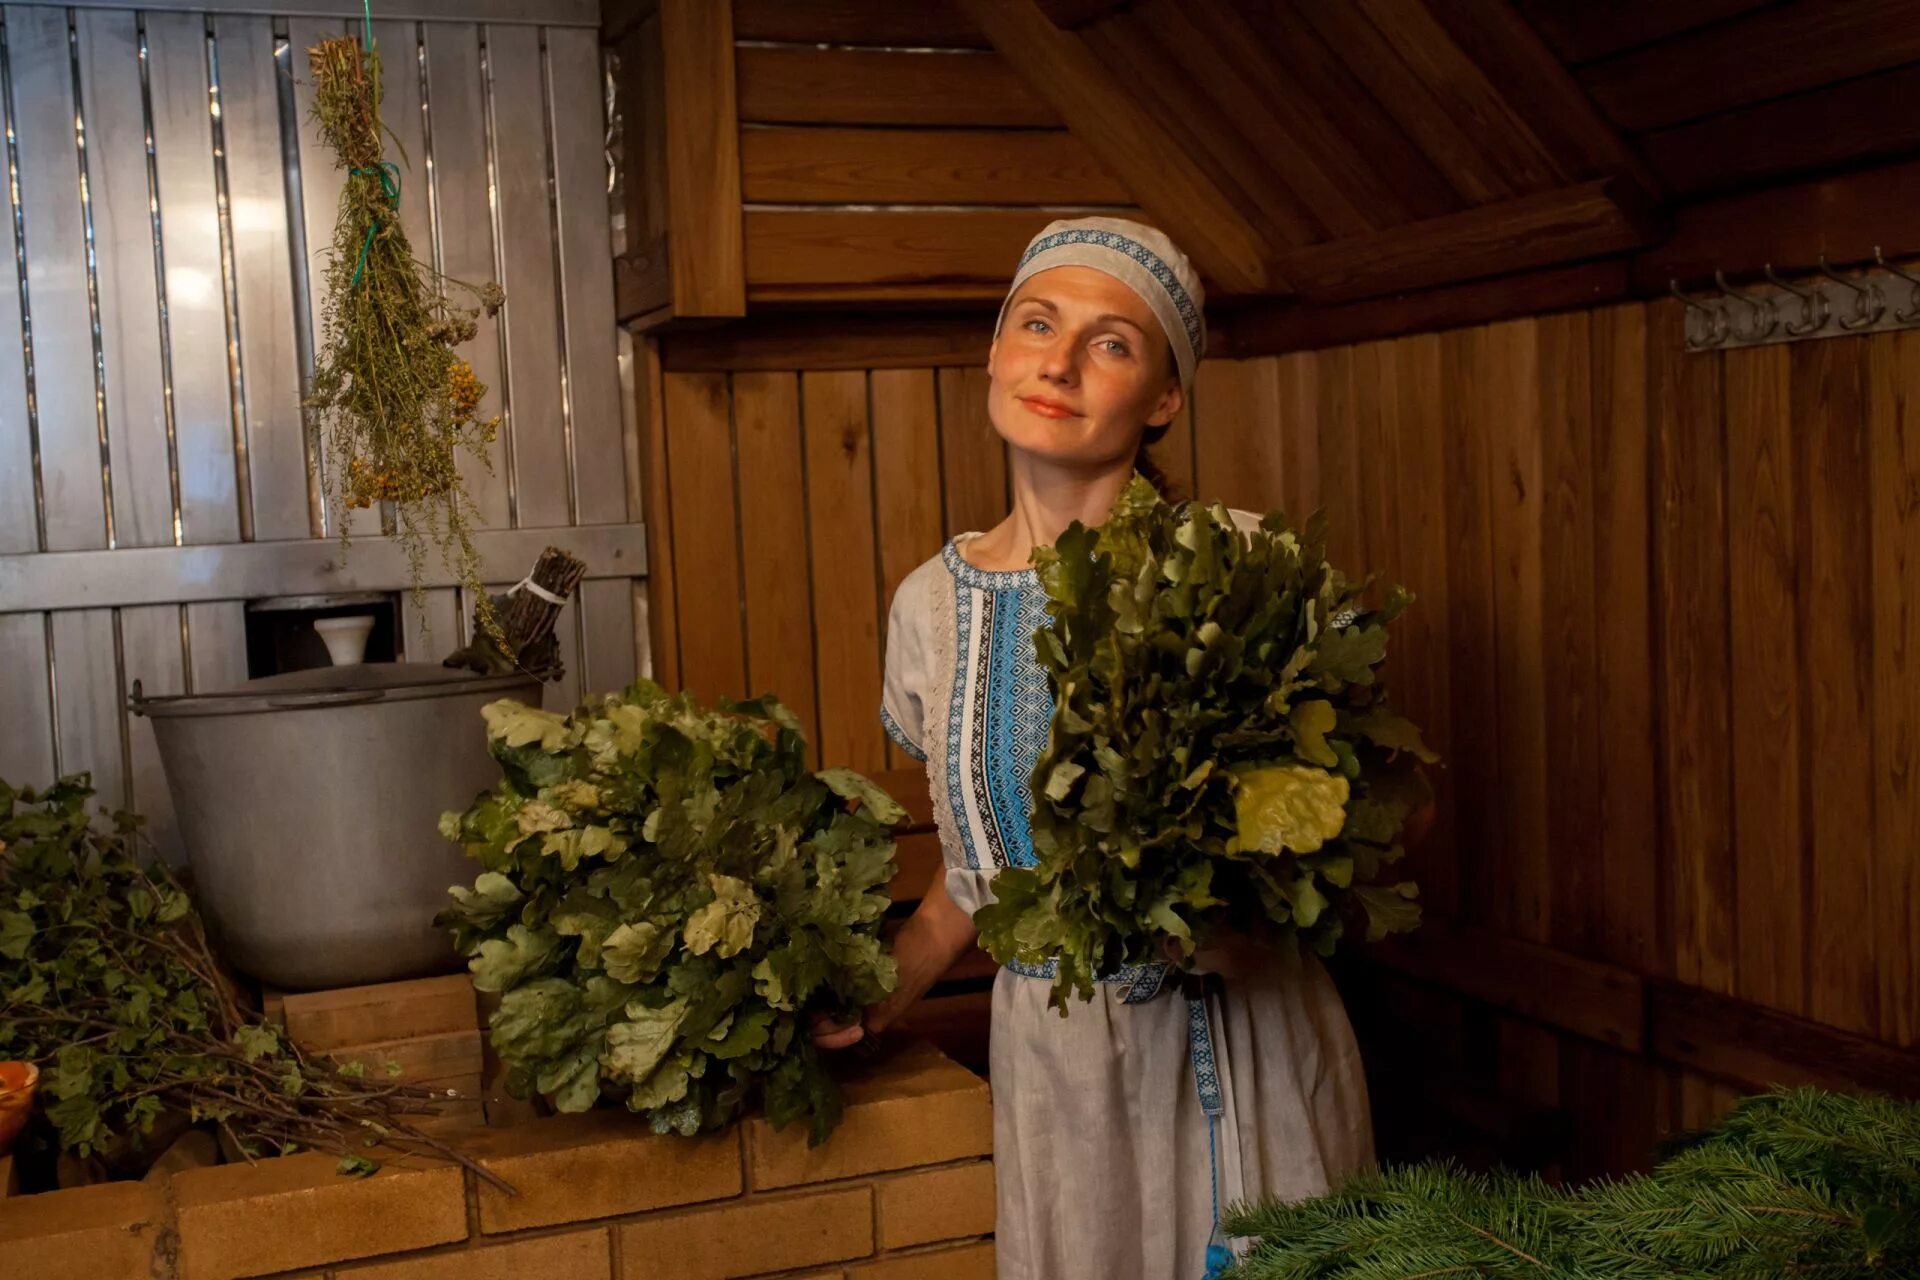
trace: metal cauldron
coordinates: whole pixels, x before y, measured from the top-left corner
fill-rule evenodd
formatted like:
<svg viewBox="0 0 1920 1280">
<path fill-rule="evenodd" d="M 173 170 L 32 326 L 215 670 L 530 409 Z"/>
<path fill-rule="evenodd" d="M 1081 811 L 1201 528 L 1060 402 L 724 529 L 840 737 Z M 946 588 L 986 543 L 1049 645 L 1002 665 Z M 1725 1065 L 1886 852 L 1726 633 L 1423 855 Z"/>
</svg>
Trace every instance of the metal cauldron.
<svg viewBox="0 0 1920 1280">
<path fill-rule="evenodd" d="M 312 990 L 453 972 L 463 964 L 447 936 L 431 924 L 453 884 L 471 882 L 476 866 L 437 832 L 441 813 L 465 807 L 500 777 L 487 748 L 480 708 L 501 697 L 539 705 L 540 684 L 522 675 L 487 677 L 424 663 L 355 665 L 273 675 L 222 693 L 146 698 L 135 691 L 133 711 L 151 718 L 194 880 L 195 897 L 224 956 L 240 970 L 284 990 Z"/>
</svg>

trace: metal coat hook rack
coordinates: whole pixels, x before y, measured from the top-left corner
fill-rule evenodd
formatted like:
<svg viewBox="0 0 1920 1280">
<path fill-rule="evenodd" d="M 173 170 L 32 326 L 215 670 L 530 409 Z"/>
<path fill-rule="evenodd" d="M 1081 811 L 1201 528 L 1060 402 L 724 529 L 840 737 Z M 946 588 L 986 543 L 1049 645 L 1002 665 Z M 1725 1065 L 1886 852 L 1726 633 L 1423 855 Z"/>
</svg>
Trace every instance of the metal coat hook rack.
<svg viewBox="0 0 1920 1280">
<path fill-rule="evenodd" d="M 1920 328 L 1920 275 L 1887 261 L 1877 245 L 1872 263 L 1837 269 L 1822 255 L 1817 258 L 1818 275 L 1799 282 L 1781 277 L 1770 263 L 1762 265 L 1761 280 L 1736 287 L 1719 268 L 1713 274 L 1712 293 L 1689 292 L 1676 280 L 1669 281 L 1670 293 L 1686 305 L 1686 350 L 1699 352 Z"/>
</svg>

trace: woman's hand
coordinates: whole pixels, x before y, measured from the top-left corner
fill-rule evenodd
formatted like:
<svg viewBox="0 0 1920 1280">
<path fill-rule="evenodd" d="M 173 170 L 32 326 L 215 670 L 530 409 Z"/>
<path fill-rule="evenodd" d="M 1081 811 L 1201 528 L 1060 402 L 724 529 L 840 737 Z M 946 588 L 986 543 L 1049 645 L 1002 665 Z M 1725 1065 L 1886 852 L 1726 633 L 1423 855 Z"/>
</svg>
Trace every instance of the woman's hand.
<svg viewBox="0 0 1920 1280">
<path fill-rule="evenodd" d="M 893 940 L 892 952 L 897 968 L 896 988 L 886 999 L 868 1007 L 856 1021 L 837 1021 L 824 1013 L 815 1015 L 811 1025 L 811 1042 L 821 1050 L 841 1050 L 877 1036 L 909 1009 L 954 963 L 976 944 L 977 934 L 970 916 L 947 895 L 944 875 L 938 872 L 920 904 Z"/>
</svg>

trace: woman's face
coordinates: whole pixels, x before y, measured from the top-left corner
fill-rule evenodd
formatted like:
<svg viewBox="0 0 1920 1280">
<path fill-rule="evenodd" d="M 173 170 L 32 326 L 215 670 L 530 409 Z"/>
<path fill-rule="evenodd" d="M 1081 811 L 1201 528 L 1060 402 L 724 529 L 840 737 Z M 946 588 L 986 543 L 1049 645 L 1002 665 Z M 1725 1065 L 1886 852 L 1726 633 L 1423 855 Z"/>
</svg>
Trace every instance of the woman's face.
<svg viewBox="0 0 1920 1280">
<path fill-rule="evenodd" d="M 1146 428 L 1170 423 L 1184 402 L 1165 334 L 1145 301 L 1117 278 L 1085 266 L 1063 266 L 1040 272 L 1021 284 L 989 353 L 989 414 L 997 432 L 1013 447 L 1056 463 L 1098 466 L 1133 457 Z"/>
</svg>

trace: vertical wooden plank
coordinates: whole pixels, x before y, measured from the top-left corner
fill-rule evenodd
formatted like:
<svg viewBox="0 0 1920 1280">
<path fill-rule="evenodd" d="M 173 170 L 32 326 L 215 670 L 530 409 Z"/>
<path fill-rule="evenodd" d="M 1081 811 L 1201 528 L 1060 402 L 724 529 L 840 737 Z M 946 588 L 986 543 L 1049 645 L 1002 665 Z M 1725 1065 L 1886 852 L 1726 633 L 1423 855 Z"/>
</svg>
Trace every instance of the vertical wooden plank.
<svg viewBox="0 0 1920 1280">
<path fill-rule="evenodd" d="M 96 399 L 85 234 L 80 201 L 72 67 L 66 9 L 21 5 L 5 9 L 7 49 L 12 86 L 10 110 L 18 161 L 16 217 L 20 223 L 31 320 L 33 399 L 37 407 L 47 550 L 94 549 L 108 546 L 104 474 L 108 460 Z"/>
<path fill-rule="evenodd" d="M 1874 930 L 1861 927 L 1861 903 L 1874 901 L 1875 841 L 1862 838 L 1862 816 L 1873 812 L 1876 783 L 1874 748 L 1874 589 L 1866 379 L 1870 349 L 1891 339 L 1885 337 L 1792 345 L 1792 421 L 1799 446 L 1797 495 L 1802 514 L 1804 644 L 1811 659 L 1803 668 L 1807 850 L 1813 871 L 1807 910 L 1810 1016 L 1867 1035 L 1878 1031 L 1879 997 Z"/>
<path fill-rule="evenodd" d="M 1447 719 L 1451 735 L 1446 784 L 1460 818 L 1457 909 L 1464 922 L 1487 923 L 1499 867 L 1492 851 L 1506 846 L 1504 816 L 1497 802 L 1502 751 L 1495 712 L 1500 700 L 1490 488 L 1491 424 L 1482 402 L 1488 345 L 1486 328 L 1472 328 L 1441 334 L 1441 414 L 1443 426 L 1443 476 L 1448 499 L 1445 505 L 1445 556 L 1449 598 Z"/>
<path fill-rule="evenodd" d="M 229 219 L 232 241 L 232 270 L 254 537 L 263 541 L 320 534 L 316 490 L 307 466 L 299 352 L 293 324 L 293 281 L 271 20 L 263 16 L 220 14 L 214 21 Z"/>
<path fill-rule="evenodd" d="M 1647 333 L 1645 307 L 1632 304 L 1595 311 L 1592 318 L 1593 370 L 1592 380 L 1594 589 L 1598 610 L 1595 671 L 1600 760 L 1601 929 L 1596 944 L 1598 957 L 1642 971 L 1655 970 L 1658 933 L 1659 828 L 1654 755 L 1648 739 L 1654 727 L 1650 547 Z"/>
<path fill-rule="evenodd" d="M 120 700 L 121 681 L 117 663 L 115 610 L 109 609 L 55 611 L 51 616 L 55 678 L 54 705 L 59 737 L 59 768 L 61 773 L 91 772 L 97 805 L 119 809 L 127 804 L 127 774 L 124 761 Z"/>
<path fill-rule="evenodd" d="M 433 245 L 439 269 L 453 278 L 477 284 L 498 279 L 501 271 L 496 255 L 489 178 L 487 103 L 482 75 L 478 27 L 469 24 L 425 23 L 422 28 L 426 51 L 435 238 Z M 463 452 L 458 470 L 474 502 L 479 527 L 504 528 L 510 525 L 508 435 L 504 430 L 480 455 Z M 488 390 L 478 411 L 483 420 L 502 412 L 502 323 L 498 318 L 480 318 L 475 336 L 460 351 Z"/>
<path fill-rule="evenodd" d="M 1394 701 L 1422 727 L 1428 743 L 1443 755 L 1442 771 L 1432 771 L 1437 794 L 1434 828 L 1426 846 L 1410 853 L 1409 866 L 1416 874 L 1427 910 L 1457 915 L 1459 891 L 1454 787 L 1443 771 L 1455 756 L 1449 715 L 1451 679 L 1449 646 L 1451 601 L 1447 555 L 1448 493 L 1439 479 L 1444 475 L 1443 348 L 1439 335 L 1424 335 L 1400 340 L 1392 393 L 1396 426 L 1391 501 L 1397 506 L 1400 542 L 1396 575 L 1416 596 L 1413 606 L 1393 627 L 1388 675 Z"/>
<path fill-rule="evenodd" d="M 132 11 L 76 10 L 74 15 L 80 71 L 79 98 L 86 129 L 88 205 L 93 225 L 105 413 L 108 419 L 116 546 L 154 546 L 174 543 L 176 511 L 161 349 L 153 222 L 151 211 L 139 35 Z"/>
<path fill-rule="evenodd" d="M 1281 488 L 1279 499 L 1288 517 L 1296 524 L 1303 524 L 1320 505 L 1318 398 L 1319 362 L 1314 352 L 1299 352 L 1275 357 L 1275 375 L 1278 388 Z"/>
<path fill-rule="evenodd" d="M 1222 502 L 1233 508 L 1264 512 L 1280 504 L 1282 472 L 1279 393 L 1274 360 L 1265 358 L 1249 360 L 1219 360 L 1203 362 L 1195 378 L 1195 496 L 1206 503 Z"/>
<path fill-rule="evenodd" d="M 865 374 L 857 370 L 802 373 L 802 412 L 813 599 L 832 603 L 815 611 L 815 639 L 819 674 L 820 758 L 825 764 L 877 770 L 886 764 L 885 736 L 877 714 L 881 696 L 881 660 L 870 433 Z"/>
<path fill-rule="evenodd" d="M 663 54 L 664 100 L 669 113 L 665 150 L 669 227 L 668 243 L 675 312 L 683 316 L 735 316 L 745 314 L 745 280 L 731 6 L 698 0 L 663 0 L 659 7 Z"/>
<path fill-rule="evenodd" d="M 1368 597 L 1375 602 L 1381 601 L 1392 584 L 1403 582 L 1404 574 L 1395 478 L 1398 438 L 1397 343 L 1389 341 L 1359 344 L 1352 348 L 1351 394 L 1353 409 L 1352 445 L 1356 452 L 1359 505 L 1358 512 L 1367 553 L 1365 560 L 1352 565 L 1350 571 L 1379 576 Z"/>
<path fill-rule="evenodd" d="M 1595 954 L 1603 929 L 1601 805 L 1596 647 L 1599 622 L 1594 580 L 1594 478 L 1589 314 L 1571 311 L 1537 321 L 1539 344 L 1542 614 L 1541 632 L 1550 862 L 1550 936 L 1555 946 L 1584 955 Z"/>
<path fill-rule="evenodd" d="M 121 609 L 120 616 L 124 686 L 120 691 L 123 705 L 137 680 L 146 696 L 178 695 L 186 691 L 182 646 L 182 612 L 179 605 L 164 605 Z M 185 863 L 185 851 L 150 719 L 128 713 L 129 806 L 147 819 L 146 831 L 162 858 L 176 867 Z"/>
<path fill-rule="evenodd" d="M 1663 778 L 1662 846 L 1668 870 L 1673 976 L 1720 992 L 1731 992 L 1734 978 L 1734 895 L 1729 728 L 1725 474 L 1726 452 L 1721 358 L 1684 352 L 1680 302 L 1652 305 L 1649 344 L 1656 417 L 1654 423 L 1657 506 L 1654 527 L 1660 720 L 1655 736 Z"/>
<path fill-rule="evenodd" d="M 227 328 L 209 105 L 210 83 L 204 15 L 196 13 L 149 13 L 146 18 L 156 189 L 165 272 L 166 342 L 179 473 L 182 539 L 188 545 L 237 541 L 240 532 L 232 398 L 226 354 Z"/>
<path fill-rule="evenodd" d="M 1869 406 L 1874 634 L 1873 658 L 1875 774 L 1873 899 L 1882 1037 L 1905 1046 L 1920 1040 L 1920 873 L 1913 851 L 1920 846 L 1920 591 L 1920 335 L 1900 332 L 1889 339 L 1871 339 L 1869 350 Z"/>
<path fill-rule="evenodd" d="M 991 380 L 982 368 L 943 368 L 938 371 L 941 455 L 945 511 L 944 534 L 988 531 L 1004 519 L 1009 511 L 1006 447 L 993 426 L 986 406 Z"/>
<path fill-rule="evenodd" d="M 644 494 L 642 513 L 647 532 L 648 574 L 645 585 L 648 635 L 651 655 L 650 677 L 671 691 L 682 687 L 671 495 L 668 460 L 664 386 L 657 341 L 649 338 L 637 341 L 635 378 L 636 428 L 640 436 L 639 458 Z"/>
<path fill-rule="evenodd" d="M 562 406 L 561 366 L 556 342 L 559 320 L 554 268 L 553 233 L 547 190 L 550 161 L 542 113 L 534 105 L 543 101 L 542 56 L 536 27 L 503 25 L 483 29 L 493 138 L 492 164 L 502 284 L 505 290 L 506 397 L 519 526 L 548 527 L 570 524 L 572 501 L 569 478 L 571 459 Z"/>
<path fill-rule="evenodd" d="M 774 693 L 796 713 L 817 749 L 820 729 L 815 683 L 814 612 L 808 549 L 808 522 L 804 488 L 795 483 L 804 473 L 798 374 L 784 372 L 740 373 L 733 375 L 743 573 L 745 588 L 747 665 L 754 693 Z"/>
<path fill-rule="evenodd" d="M 326 341 L 321 321 L 326 298 L 326 272 L 335 249 L 334 240 L 339 200 L 346 176 L 323 141 L 313 116 L 314 96 L 309 50 L 322 40 L 348 35 L 348 24 L 340 19 L 296 18 L 289 19 L 289 60 L 298 133 L 301 216 L 307 259 L 301 266 L 305 273 L 309 329 L 316 352 Z M 376 509 L 347 510 L 343 515 L 349 532 L 359 536 L 376 536 L 380 529 L 380 512 Z M 319 465 L 326 470 L 323 446 Z M 303 378 L 311 376 L 312 368 L 303 369 Z M 339 532 L 329 523 L 329 532 Z"/>
<path fill-rule="evenodd" d="M 1192 399 L 1190 395 L 1184 397 L 1181 409 L 1159 438 L 1149 446 L 1149 457 L 1166 478 L 1169 496 L 1174 500 L 1191 498 L 1194 494 L 1196 449 Z"/>
<path fill-rule="evenodd" d="M 582 686 L 588 695 L 618 692 L 632 683 L 636 674 L 636 653 L 631 580 L 624 577 L 583 581 L 579 594 L 583 638 L 584 664 Z"/>
<path fill-rule="evenodd" d="M 621 420 L 615 366 L 612 281 L 602 75 L 597 32 L 588 29 L 549 28 L 545 31 L 556 217 L 555 240 L 562 285 L 561 311 L 566 362 L 566 384 L 576 469 L 577 523 L 614 523 L 628 518 L 624 474 L 609 464 L 621 451 Z"/>
<path fill-rule="evenodd" d="M 880 618 L 888 619 L 898 586 L 910 572 L 938 552 L 943 541 L 937 502 L 931 500 L 939 491 L 938 413 L 934 372 L 926 369 L 873 370 L 869 381 L 872 410 L 875 499 L 881 575 Z M 909 767 L 913 762 L 889 738 L 886 743 L 889 768 Z"/>
<path fill-rule="evenodd" d="M 1314 353 L 1318 370 L 1316 381 L 1320 502 L 1329 520 L 1328 559 L 1351 575 L 1361 576 L 1370 552 L 1365 540 L 1359 452 L 1355 437 L 1356 421 L 1353 394 L 1354 356 L 1352 347 L 1340 347 Z"/>
<path fill-rule="evenodd" d="M 1490 434 L 1488 496 L 1491 503 L 1499 702 L 1497 709 L 1502 769 L 1496 801 L 1506 810 L 1501 855 L 1503 868 L 1495 882 L 1495 924 L 1531 941 L 1547 942 L 1551 928 L 1552 861 L 1548 787 L 1543 559 L 1543 375 L 1539 354 L 1539 321 L 1523 320 L 1490 326 L 1483 374 Z"/>
<path fill-rule="evenodd" d="M 56 779 L 53 714 L 49 692 L 49 650 L 46 615 L 38 613 L 0 613 L 0 707 L 5 707 L 12 731 L 0 736 L 0 778 L 16 789 L 45 787 Z"/>
<path fill-rule="evenodd" d="M 664 423 L 672 469 L 670 479 L 675 601 L 680 640 L 679 684 L 707 702 L 721 695 L 738 697 L 747 695 L 741 612 L 741 570 L 737 537 L 738 502 L 732 464 L 726 375 L 718 373 L 668 374 L 664 381 Z"/>
<path fill-rule="evenodd" d="M 874 370 L 870 376 L 876 506 L 882 588 L 881 608 L 890 610 L 895 590 L 911 571 L 939 552 L 943 540 L 937 504 L 928 500 L 939 490 L 938 414 L 933 370 L 923 369 Z"/>
<path fill-rule="evenodd" d="M 1805 1011 L 1807 883 L 1804 876 L 1801 775 L 1801 656 L 1796 619 L 1801 615 L 1789 347 L 1773 346 L 1727 353 L 1725 358 L 1731 663 L 1731 749 L 1738 927 L 1735 990 L 1741 997 L 1791 1012 Z"/>
<path fill-rule="evenodd" d="M 189 663 L 187 673 L 189 691 L 197 693 L 219 692 L 237 687 L 249 678 L 246 644 L 244 603 L 237 601 L 192 604 L 187 606 Z"/>
</svg>

